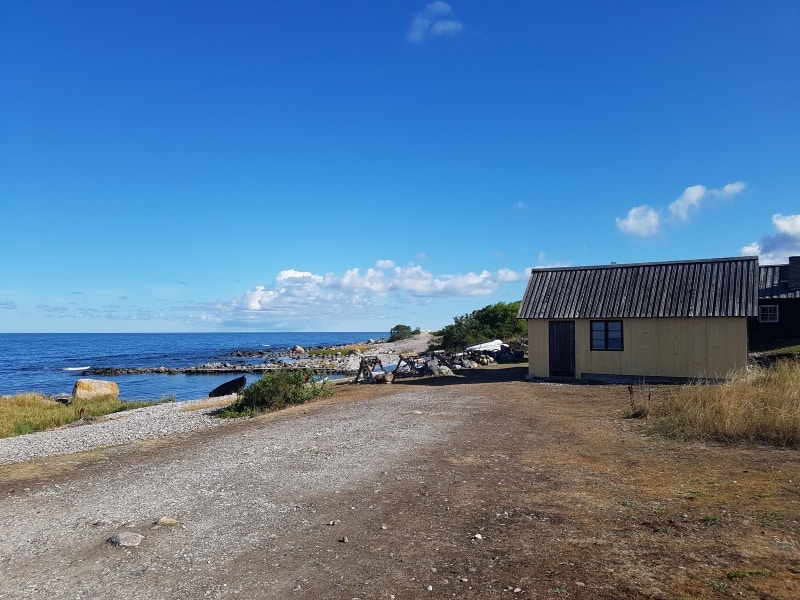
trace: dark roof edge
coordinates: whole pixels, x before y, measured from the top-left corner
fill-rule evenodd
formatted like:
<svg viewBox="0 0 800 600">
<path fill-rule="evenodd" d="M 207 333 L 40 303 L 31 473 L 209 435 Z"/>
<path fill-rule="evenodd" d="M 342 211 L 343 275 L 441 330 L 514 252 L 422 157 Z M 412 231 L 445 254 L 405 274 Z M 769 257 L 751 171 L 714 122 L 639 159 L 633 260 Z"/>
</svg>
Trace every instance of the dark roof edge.
<svg viewBox="0 0 800 600">
<path fill-rule="evenodd" d="M 616 263 L 601 265 L 594 265 L 563 267 L 535 267 L 530 270 L 533 272 L 560 271 L 570 271 L 623 268 L 640 267 L 648 267 L 664 265 L 696 264 L 741 261 L 751 260 L 758 262 L 758 256 L 743 256 L 739 257 L 730 257 L 711 259 L 683 260 L 655 262 L 627 263 Z"/>
</svg>

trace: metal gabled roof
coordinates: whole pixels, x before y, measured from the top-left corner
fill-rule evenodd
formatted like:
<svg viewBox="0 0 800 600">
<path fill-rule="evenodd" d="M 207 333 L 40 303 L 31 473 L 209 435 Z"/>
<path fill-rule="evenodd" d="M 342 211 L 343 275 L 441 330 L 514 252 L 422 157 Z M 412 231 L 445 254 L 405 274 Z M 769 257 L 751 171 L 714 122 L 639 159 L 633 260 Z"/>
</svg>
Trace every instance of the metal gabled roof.
<svg viewBox="0 0 800 600">
<path fill-rule="evenodd" d="M 757 257 L 702 260 L 582 267 L 533 269 L 518 314 L 519 318 L 530 319 L 634 318 L 673 317 L 745 317 L 758 315 L 758 293 L 759 269 Z"/>
<path fill-rule="evenodd" d="M 800 299 L 800 289 L 792 290 L 790 286 L 790 264 L 782 265 L 768 265 L 760 266 L 759 271 L 759 299 L 777 299 L 781 298 L 796 299 Z"/>
</svg>

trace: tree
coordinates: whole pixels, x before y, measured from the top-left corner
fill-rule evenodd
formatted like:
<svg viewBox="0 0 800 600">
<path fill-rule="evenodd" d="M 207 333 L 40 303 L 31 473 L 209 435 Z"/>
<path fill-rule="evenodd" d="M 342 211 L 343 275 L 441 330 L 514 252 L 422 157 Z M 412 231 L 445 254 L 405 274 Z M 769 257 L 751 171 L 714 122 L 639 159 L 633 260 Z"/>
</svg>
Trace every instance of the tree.
<svg viewBox="0 0 800 600">
<path fill-rule="evenodd" d="M 450 350 L 462 349 L 471 345 L 494 339 L 499 339 L 506 341 L 526 335 L 527 331 L 526 321 L 516 318 L 522 301 L 517 301 L 510 303 L 500 302 L 461 316 L 454 317 L 454 324 L 446 326 L 435 335 L 441 336 L 441 347 Z"/>
<path fill-rule="evenodd" d="M 419 328 L 412 330 L 410 326 L 401 324 L 399 324 L 390 329 L 390 336 L 389 341 L 392 342 L 401 340 L 409 338 L 415 335 L 421 333 Z"/>
</svg>

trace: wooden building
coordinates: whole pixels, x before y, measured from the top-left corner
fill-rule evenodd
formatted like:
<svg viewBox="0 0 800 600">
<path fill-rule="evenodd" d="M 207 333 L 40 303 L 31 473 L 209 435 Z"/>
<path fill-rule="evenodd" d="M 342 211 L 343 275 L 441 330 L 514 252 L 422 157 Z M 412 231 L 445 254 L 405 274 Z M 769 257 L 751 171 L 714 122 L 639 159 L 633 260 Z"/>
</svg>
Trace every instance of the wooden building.
<svg viewBox="0 0 800 600">
<path fill-rule="evenodd" d="M 758 258 L 748 257 L 705 260 L 584 267 L 533 269 L 517 316 L 528 321 L 529 378 L 558 377 L 620 381 L 651 381 L 685 379 L 722 379 L 732 372 L 746 367 L 748 351 L 747 318 L 758 315 Z"/>
<path fill-rule="evenodd" d="M 759 267 L 759 282 L 758 315 L 749 320 L 749 335 L 752 342 L 760 344 L 767 344 L 780 341 L 793 342 L 800 339 L 800 256 L 789 257 L 789 264 L 765 265 Z"/>
</svg>

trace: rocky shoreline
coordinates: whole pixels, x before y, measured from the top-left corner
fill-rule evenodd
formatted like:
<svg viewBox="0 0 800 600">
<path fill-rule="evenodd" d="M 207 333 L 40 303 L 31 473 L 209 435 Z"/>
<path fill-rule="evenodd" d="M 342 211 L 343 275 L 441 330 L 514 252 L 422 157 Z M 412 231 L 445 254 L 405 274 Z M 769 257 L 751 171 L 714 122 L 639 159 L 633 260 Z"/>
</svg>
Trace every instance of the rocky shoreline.
<svg viewBox="0 0 800 600">
<path fill-rule="evenodd" d="M 214 418 L 213 414 L 220 402 L 224 402 L 227 398 L 216 398 L 214 404 L 205 399 L 166 403 L 117 413 L 93 420 L 83 420 L 73 425 L 27 435 L 0 439 L 0 465 L 15 463 L 147 440 L 216 427 L 230 421 Z M 411 338 L 394 343 L 382 342 L 371 347 L 364 353 L 379 357 L 385 365 L 397 361 L 400 354 L 424 352 L 431 342 L 432 334 L 422 333 Z M 342 358 L 353 366 L 353 371 L 357 371 L 361 354 Z"/>
<path fill-rule="evenodd" d="M 238 359 L 263 358 L 264 362 L 256 363 L 220 361 L 180 368 L 159 366 L 155 367 L 101 367 L 87 369 L 83 375 L 96 376 L 105 376 L 155 374 L 174 375 L 178 374 L 195 375 L 222 374 L 261 374 L 276 370 L 297 369 L 308 369 L 325 374 L 353 375 L 357 373 L 362 356 L 378 356 L 385 365 L 397 363 L 400 354 L 425 352 L 433 340 L 433 335 L 429 332 L 421 332 L 409 338 L 393 342 L 369 340 L 362 345 L 369 346 L 363 353 L 348 348 L 362 344 L 352 344 L 347 346 L 321 349 L 305 349 L 297 346 L 290 352 L 275 352 L 267 350 L 245 351 L 240 350 L 229 356 Z M 331 349 L 337 352 L 331 354 Z"/>
</svg>

